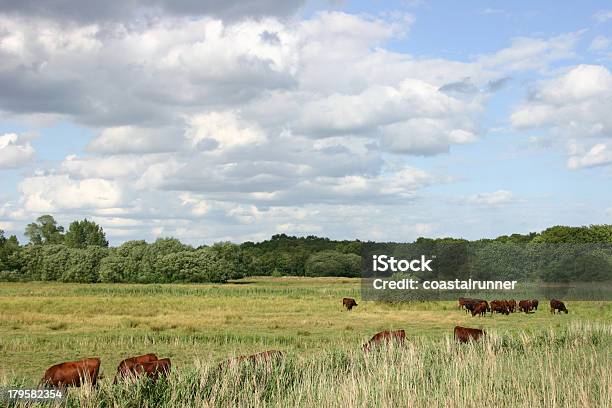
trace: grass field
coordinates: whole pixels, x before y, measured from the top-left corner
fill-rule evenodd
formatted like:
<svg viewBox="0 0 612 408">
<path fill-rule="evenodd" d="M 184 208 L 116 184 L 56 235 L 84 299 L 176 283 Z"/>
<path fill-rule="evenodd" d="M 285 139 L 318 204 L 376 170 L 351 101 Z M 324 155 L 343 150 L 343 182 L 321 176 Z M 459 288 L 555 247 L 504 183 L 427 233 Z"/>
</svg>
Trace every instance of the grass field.
<svg viewBox="0 0 612 408">
<path fill-rule="evenodd" d="M 203 404 L 222 406 L 240 401 L 248 405 L 311 405 L 333 397 L 325 389 L 336 389 L 357 406 L 366 406 L 373 401 L 393 402 L 397 396 L 412 397 L 418 407 L 432 392 L 448 402 L 472 401 L 474 386 L 490 387 L 491 396 L 482 395 L 474 401 L 500 403 L 517 392 L 535 406 L 568 406 L 558 399 L 586 406 L 606 406 L 612 392 L 612 302 L 567 302 L 570 314 L 550 315 L 546 301 L 541 300 L 540 310 L 530 315 L 516 313 L 509 316 L 472 317 L 457 309 L 454 302 L 388 304 L 360 301 L 358 280 L 331 278 L 251 278 L 225 285 L 92 285 L 41 283 L 0 283 L 0 384 L 35 385 L 47 367 L 58 362 L 93 356 L 102 357 L 102 372 L 111 378 L 119 361 L 125 357 L 150 352 L 173 359 L 172 392 L 160 385 L 155 388 L 170 406 L 190 405 L 186 402 L 198 397 Z M 223 394 L 218 373 L 211 377 L 218 362 L 235 355 L 258 352 L 267 349 L 280 349 L 288 357 L 271 373 L 257 366 L 231 373 Z M 97 406 L 98 398 L 106 398 L 109 406 L 122 405 L 117 396 L 123 392 L 130 395 L 125 406 L 147 405 L 149 396 L 133 393 L 134 388 L 146 391 L 146 384 L 111 386 L 105 378 L 98 391 L 75 394 L 83 404 Z M 410 347 L 364 359 L 359 347 L 379 330 L 405 328 Z M 459 348 L 448 339 L 456 324 L 487 329 L 492 339 L 480 345 Z M 344 296 L 355 297 L 360 305 L 351 312 L 342 311 L 341 300 Z M 479 368 L 484 370 L 481 380 L 471 380 L 466 370 Z M 245 393 L 260 376 L 268 386 Z M 546 400 L 536 387 L 547 387 L 556 400 Z M 505 369 L 517 375 L 504 381 L 496 379 Z M 230 392 L 234 384 L 244 380 L 249 384 Z M 291 381 L 292 392 L 278 388 L 287 381 Z M 580 375 L 583 391 L 570 377 Z M 145 400 L 129 405 L 135 394 Z M 355 380 L 347 381 L 342 373 L 349 373 Z M 388 359 L 400 361 L 389 367 Z M 188 394 L 183 395 L 177 388 L 183 387 Z M 419 377 L 423 386 L 414 386 Z"/>
</svg>

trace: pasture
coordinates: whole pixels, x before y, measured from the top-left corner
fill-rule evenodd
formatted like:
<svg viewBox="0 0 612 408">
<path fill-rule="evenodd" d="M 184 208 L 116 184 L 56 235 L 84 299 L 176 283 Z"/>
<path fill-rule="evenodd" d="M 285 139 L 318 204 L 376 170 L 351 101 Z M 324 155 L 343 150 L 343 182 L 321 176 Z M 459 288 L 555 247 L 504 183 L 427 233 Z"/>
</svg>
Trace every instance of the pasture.
<svg viewBox="0 0 612 408">
<path fill-rule="evenodd" d="M 249 278 L 229 284 L 171 285 L 20 283 L 0 283 L 0 385 L 35 386 L 45 369 L 55 363 L 91 356 L 101 356 L 103 379 L 97 392 L 76 391 L 73 400 L 95 407 L 100 398 L 114 405 L 139 406 L 161 401 L 172 406 L 188 404 L 193 397 L 216 407 L 241 402 L 250 405 L 316 405 L 327 399 L 341 405 L 365 406 L 382 398 L 390 404 L 398 397 L 411 397 L 417 406 L 426 405 L 428 395 L 453 404 L 510 401 L 514 394 L 537 406 L 568 406 L 562 401 L 591 406 L 605 406 L 611 401 L 612 373 L 609 362 L 612 351 L 612 302 L 566 302 L 570 314 L 550 315 L 545 298 L 536 313 L 473 317 L 458 309 L 455 302 L 439 302 L 388 304 L 360 301 L 359 280 L 342 278 Z M 149 351 L 172 359 L 174 371 L 168 384 L 157 384 L 152 391 L 146 383 L 110 385 L 119 360 Z M 220 361 L 239 354 L 249 354 L 270 349 L 282 350 L 286 359 L 271 372 L 265 367 L 243 367 L 221 375 L 214 369 Z M 387 329 L 405 329 L 408 347 L 363 358 L 360 346 L 375 333 Z M 482 328 L 491 333 L 490 340 L 478 345 L 456 346 L 450 338 L 454 325 Z M 350 312 L 342 310 L 342 297 L 355 297 L 360 305 Z M 472 370 L 485 370 L 470 378 Z M 260 389 L 256 383 L 259 377 L 263 383 Z"/>
</svg>

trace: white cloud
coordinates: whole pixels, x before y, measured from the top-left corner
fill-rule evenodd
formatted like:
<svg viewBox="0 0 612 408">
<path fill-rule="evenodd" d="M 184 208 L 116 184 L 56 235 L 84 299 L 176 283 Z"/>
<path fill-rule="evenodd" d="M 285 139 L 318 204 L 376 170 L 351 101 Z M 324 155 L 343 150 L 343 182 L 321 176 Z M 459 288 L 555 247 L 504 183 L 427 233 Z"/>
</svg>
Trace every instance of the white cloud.
<svg viewBox="0 0 612 408">
<path fill-rule="evenodd" d="M 608 114 L 612 109 L 612 75 L 607 68 L 597 65 L 578 65 L 567 72 L 553 79 L 543 82 L 527 100 L 512 113 L 511 120 L 514 126 L 518 128 L 528 128 L 544 126 L 549 126 L 567 135 L 579 137 L 603 135 L 608 136 L 612 135 L 612 117 Z"/>
<path fill-rule="evenodd" d="M 30 142 L 31 137 L 27 135 L 19 135 L 15 133 L 6 133 L 1 135 L 0 136 L 0 169 L 13 168 L 19 167 L 32 161 L 35 156 L 35 151 Z"/>
<path fill-rule="evenodd" d="M 99 208 L 106 208 L 113 207 L 121 202 L 122 194 L 121 189 L 116 182 L 97 178 L 78 180 L 71 179 L 68 175 L 39 175 L 41 176 L 26 177 L 20 182 L 18 189 L 22 196 L 23 205 L 26 210 L 37 213 L 60 211 L 66 209 Z"/>
<path fill-rule="evenodd" d="M 538 69 L 538 70 L 547 68 L 550 63 L 555 61 L 569 58 L 574 56 L 574 48 L 581 35 L 581 32 L 562 35 L 548 39 L 544 39 L 525 37 L 520 37 L 513 39 L 511 46 L 501 50 L 491 55 L 483 56 L 480 60 L 484 67 L 495 68 L 503 68 L 506 72 Z"/>
<path fill-rule="evenodd" d="M 612 143 L 597 143 L 585 152 L 576 151 L 574 155 L 569 158 L 567 164 L 568 168 L 572 169 L 576 169 L 606 165 L 612 164 Z"/>
<path fill-rule="evenodd" d="M 211 206 L 209 202 L 198 196 L 194 194 L 190 193 L 184 193 L 179 196 L 182 205 L 190 207 L 191 213 L 197 216 L 201 216 L 209 212 Z"/>
<path fill-rule="evenodd" d="M 132 154 L 128 155 L 107 156 L 99 157 L 82 157 L 80 158 L 75 155 L 68 156 L 61 164 L 61 169 L 71 176 L 84 179 L 91 178 L 99 178 L 112 180 L 128 178 L 135 178 L 141 176 L 144 171 L 151 165 L 165 158 L 165 155 L 135 155 Z"/>
<path fill-rule="evenodd" d="M 395 237 L 403 240 L 437 230 L 426 215 L 413 216 L 412 204 L 422 199 L 427 188 L 452 181 L 452 176 L 418 168 L 412 156 L 428 156 L 450 152 L 455 145 L 477 142 L 485 130 L 479 124 L 489 98 L 512 71 L 534 69 L 545 71 L 551 63 L 572 55 L 577 33 L 548 39 L 518 39 L 498 53 L 465 61 L 417 57 L 385 48 L 385 43 L 409 34 L 414 18 L 400 13 L 376 17 L 325 11 L 305 20 L 270 18 L 228 20 L 209 16 L 181 17 L 180 13 L 129 23 L 110 18 L 102 21 L 80 18 L 52 20 L 42 16 L 0 16 L 0 89 L 0 114 L 15 121 L 34 115 L 84 125 L 96 135 L 88 144 L 86 154 L 71 155 L 59 163 L 40 163 L 46 171 L 24 178 L 19 187 L 23 207 L 32 213 L 55 212 L 72 216 L 93 216 L 120 237 L 175 235 L 190 240 L 261 239 L 279 231 L 301 233 L 345 231 L 352 237 L 373 238 L 410 218 Z M 476 199 L 494 206 L 505 199 L 497 191 Z M 392 215 L 394 219 L 377 224 L 370 218 Z M 571 95 L 588 95 L 590 84 Z"/>
<path fill-rule="evenodd" d="M 89 152 L 106 154 L 138 153 L 140 154 L 173 151 L 181 149 L 184 145 L 184 140 L 182 132 L 178 129 L 169 129 L 147 128 L 135 126 L 117 126 L 103 129 L 101 133 L 88 144 L 87 149 Z"/>
<path fill-rule="evenodd" d="M 208 150 L 225 149 L 237 146 L 259 144 L 266 140 L 263 130 L 256 123 L 246 124 L 241 122 L 237 114 L 233 112 L 210 112 L 212 113 L 200 114 L 187 118 L 187 123 L 189 127 L 186 133 L 186 138 L 190 141 L 192 148 Z"/>
</svg>

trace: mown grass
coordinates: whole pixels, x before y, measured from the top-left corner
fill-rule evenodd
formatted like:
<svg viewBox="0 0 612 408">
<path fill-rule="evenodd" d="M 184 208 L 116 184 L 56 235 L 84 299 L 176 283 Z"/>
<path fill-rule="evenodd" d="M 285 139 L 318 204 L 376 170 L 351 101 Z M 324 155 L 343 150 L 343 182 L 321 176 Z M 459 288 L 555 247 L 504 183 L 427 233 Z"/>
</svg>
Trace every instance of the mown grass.
<svg viewBox="0 0 612 408">
<path fill-rule="evenodd" d="M 197 361 L 191 367 L 174 370 L 166 381 L 127 380 L 114 385 L 108 380 L 103 381 L 95 388 L 70 389 L 67 400 L 57 406 L 74 407 L 181 407 L 193 406 L 212 407 L 257 406 L 284 407 L 361 407 L 384 406 L 428 407 L 433 406 L 458 407 L 493 406 L 546 407 L 612 407 L 612 368 L 610 361 L 612 326 L 597 324 L 576 324 L 559 330 L 545 330 L 530 334 L 493 330 L 482 343 L 456 344 L 449 335 L 438 338 L 414 338 L 403 346 L 390 346 L 365 355 L 359 350 L 339 348 L 323 351 L 317 355 L 304 358 L 289 356 L 273 363 L 247 363 L 221 368 L 216 364 Z"/>
<path fill-rule="evenodd" d="M 445 345 L 446 338 L 457 324 L 498 332 L 502 343 L 521 336 L 537 339 L 543 333 L 556 339 L 576 325 L 612 325 L 612 302 L 567 302 L 570 314 L 549 315 L 547 301 L 541 299 L 541 310 L 529 315 L 521 314 L 472 317 L 457 309 L 455 302 L 436 302 L 385 304 L 360 301 L 359 280 L 331 278 L 250 278 L 239 282 L 223 285 L 91 285 L 45 283 L 0 283 L 0 383 L 35 385 L 48 365 L 95 355 L 102 358 L 102 371 L 111 378 L 119 361 L 125 357 L 150 352 L 172 359 L 176 372 L 172 381 L 202 383 L 202 371 L 233 355 L 253 353 L 268 349 L 281 349 L 287 357 L 285 363 L 301 371 L 313 364 L 323 364 L 334 355 L 342 355 L 353 364 L 367 364 L 360 354 L 360 346 L 376 332 L 387 329 L 405 329 L 410 347 L 423 347 L 428 352 Z M 582 349 L 562 348 L 563 353 L 537 346 L 540 353 L 550 353 L 551 360 L 541 364 L 579 364 L 579 359 L 610 361 L 610 342 L 604 341 Z M 355 297 L 360 305 L 351 312 L 342 311 L 341 300 L 344 296 Z M 325 387 L 349 387 L 330 372 L 329 385 L 319 384 L 317 394 Z M 376 372 L 359 371 L 357 365 L 349 367 L 366 384 Z M 513 378 L 506 384 L 495 384 L 503 389 L 518 386 Z M 281 401 L 290 402 L 278 396 L 266 402 L 273 405 Z M 374 396 L 364 396 L 355 403 L 363 403 Z M 513 357 L 511 353 L 502 355 L 504 361 Z M 609 332 L 598 333 L 609 341 Z M 429 367 L 434 372 L 445 367 Z M 97 394 L 106 388 L 103 382 Z M 502 370 L 503 366 L 486 369 Z"/>
</svg>

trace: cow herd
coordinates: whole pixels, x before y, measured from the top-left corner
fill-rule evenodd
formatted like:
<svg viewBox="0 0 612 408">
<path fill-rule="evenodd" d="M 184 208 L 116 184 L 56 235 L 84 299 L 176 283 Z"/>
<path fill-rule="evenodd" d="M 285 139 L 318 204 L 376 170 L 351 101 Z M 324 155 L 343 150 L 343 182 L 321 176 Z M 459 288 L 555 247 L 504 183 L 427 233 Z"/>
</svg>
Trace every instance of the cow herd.
<svg viewBox="0 0 612 408">
<path fill-rule="evenodd" d="M 80 386 L 87 381 L 94 386 L 101 377 L 99 374 L 101 362 L 101 358 L 95 357 L 82 360 L 57 364 L 47 369 L 41 381 L 42 385 L 55 387 Z M 172 365 L 169 358 L 158 359 L 156 354 L 151 353 L 138 356 L 127 358 L 120 362 L 112 384 L 116 384 L 118 380 L 135 379 L 143 376 L 154 382 L 170 373 Z M 242 362 L 249 361 L 255 363 L 265 362 L 269 363 L 283 357 L 282 351 L 270 350 L 250 355 L 243 355 L 225 361 L 219 364 L 219 369 L 236 365 Z"/>
<path fill-rule="evenodd" d="M 96 357 L 81 360 L 56 364 L 45 371 L 41 384 L 56 387 L 81 386 L 86 380 L 95 386 L 99 376 L 101 362 L 100 358 Z M 118 365 L 113 384 L 121 379 L 145 377 L 152 381 L 156 381 L 161 377 L 165 377 L 170 373 L 172 365 L 169 358 L 158 359 L 156 355 L 152 353 L 125 359 Z M 485 316 L 486 312 L 507 314 L 514 313 L 518 305 L 518 310 L 527 313 L 538 309 L 538 300 L 520 300 L 517 305 L 516 300 L 494 300 L 489 303 L 483 299 L 459 298 L 459 306 L 474 316 Z M 365 353 L 370 352 L 373 348 L 390 343 L 402 344 L 407 336 L 404 330 L 386 331 L 375 334 L 362 348 Z M 219 364 L 219 369 L 248 361 L 254 363 L 264 362 L 269 363 L 283 357 L 283 353 L 275 349 L 251 355 L 239 356 L 223 362 Z M 454 330 L 454 339 L 459 342 L 464 343 L 478 340 L 486 334 L 483 330 L 479 329 L 456 326 Z M 551 313 L 562 312 L 568 313 L 566 306 L 560 300 L 552 299 L 550 303 Z M 349 311 L 358 306 L 355 300 L 351 298 L 343 298 L 342 305 Z"/>
<path fill-rule="evenodd" d="M 522 312 L 529 314 L 538 309 L 539 302 L 538 299 L 526 300 L 521 300 L 517 303 L 515 299 L 505 300 L 494 300 L 489 304 L 486 300 L 470 298 L 459 298 L 459 303 L 458 307 L 464 309 L 467 313 L 471 313 L 472 316 L 485 316 L 487 312 L 491 312 L 491 317 L 495 313 L 499 313 L 507 315 L 516 311 Z M 564 303 L 556 299 L 550 299 L 550 313 L 562 312 L 569 313 Z"/>
<path fill-rule="evenodd" d="M 72 386 L 81 386 L 83 382 L 88 381 L 95 386 L 99 376 L 101 362 L 100 358 L 96 357 L 82 360 L 62 363 L 54 365 L 47 369 L 41 381 L 42 384 L 55 387 Z M 123 378 L 145 376 L 155 382 L 161 376 L 167 375 L 171 369 L 171 361 L 167 358 L 160 359 L 153 353 L 139 356 L 128 358 L 120 362 L 115 376 L 114 383 L 119 379 Z"/>
</svg>

